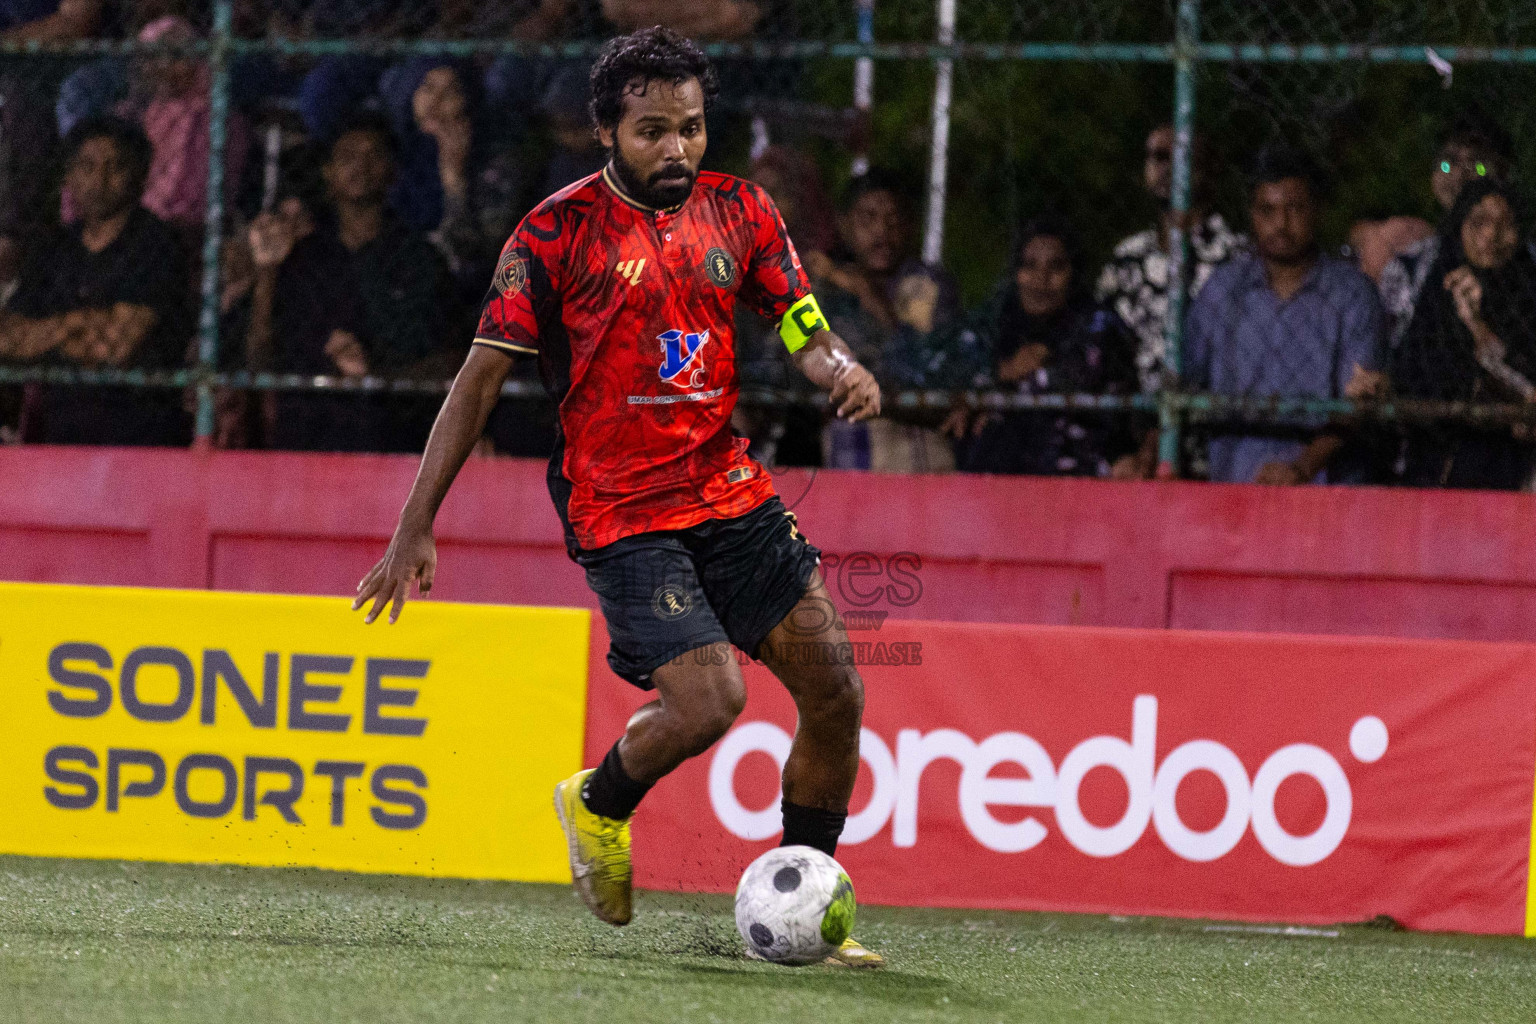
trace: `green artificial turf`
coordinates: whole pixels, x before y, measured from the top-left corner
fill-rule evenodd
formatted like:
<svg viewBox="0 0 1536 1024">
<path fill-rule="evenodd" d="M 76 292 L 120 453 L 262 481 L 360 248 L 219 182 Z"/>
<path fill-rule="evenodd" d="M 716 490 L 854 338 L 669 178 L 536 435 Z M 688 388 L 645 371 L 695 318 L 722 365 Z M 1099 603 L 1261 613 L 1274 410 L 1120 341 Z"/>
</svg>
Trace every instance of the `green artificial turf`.
<svg viewBox="0 0 1536 1024">
<path fill-rule="evenodd" d="M 10 1022 L 384 1022 L 766 1022 L 1047 1021 L 1100 1022 L 1536 1022 L 1536 947 L 1520 939 L 1419 935 L 1361 927 L 1270 933 L 1213 923 L 1059 915 L 860 908 L 857 934 L 890 958 L 886 971 L 776 967 L 743 959 L 726 898 L 640 893 L 635 923 L 620 931 L 594 922 L 564 887 L 427 880 L 308 871 L 0 858 L 0 1020 Z"/>
</svg>

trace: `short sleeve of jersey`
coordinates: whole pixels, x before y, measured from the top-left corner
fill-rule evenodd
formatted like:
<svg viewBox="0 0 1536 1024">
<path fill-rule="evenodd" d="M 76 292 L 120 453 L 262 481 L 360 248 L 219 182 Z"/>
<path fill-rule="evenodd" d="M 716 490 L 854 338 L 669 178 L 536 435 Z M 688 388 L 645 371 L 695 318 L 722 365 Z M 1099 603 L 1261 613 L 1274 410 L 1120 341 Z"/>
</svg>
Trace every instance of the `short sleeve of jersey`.
<svg viewBox="0 0 1536 1024">
<path fill-rule="evenodd" d="M 539 351 L 540 321 L 553 305 L 555 288 L 551 275 L 558 262 L 551 260 L 548 244 L 540 239 L 539 217 L 554 219 L 554 215 L 541 209 L 529 214 L 504 246 L 482 308 L 474 342 L 509 353 L 535 354 Z"/>
<path fill-rule="evenodd" d="M 749 200 L 750 220 L 755 229 L 751 261 L 742 298 L 756 313 L 773 322 L 778 322 L 791 307 L 811 292 L 808 279 L 779 212 L 764 190 L 759 187 L 753 189 Z"/>
</svg>

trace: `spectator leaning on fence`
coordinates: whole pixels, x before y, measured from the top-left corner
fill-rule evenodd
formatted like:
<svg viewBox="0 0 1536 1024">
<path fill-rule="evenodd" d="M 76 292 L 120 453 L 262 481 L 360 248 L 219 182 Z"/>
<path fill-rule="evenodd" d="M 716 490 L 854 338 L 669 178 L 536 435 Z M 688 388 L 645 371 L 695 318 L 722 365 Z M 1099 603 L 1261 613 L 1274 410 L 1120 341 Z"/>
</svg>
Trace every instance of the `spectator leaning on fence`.
<svg viewBox="0 0 1536 1024">
<path fill-rule="evenodd" d="M 154 157 L 146 185 L 144 205 L 168 222 L 199 238 L 204 225 L 211 125 L 210 72 L 206 61 L 195 58 L 170 56 L 144 59 L 138 67 L 139 88 L 149 95 L 139 119 L 154 146 Z M 229 199 L 240 182 L 250 142 L 250 128 L 240 111 L 230 111 L 226 123 L 224 187 Z M 196 40 L 197 32 L 185 18 L 170 16 L 154 19 L 139 32 L 138 39 L 144 43 L 187 43 Z"/>
<path fill-rule="evenodd" d="M 1137 337 L 1136 367 L 1143 392 L 1160 391 L 1167 373 L 1166 334 L 1172 271 L 1168 237 L 1177 220 L 1171 206 L 1174 132 L 1171 124 L 1155 128 L 1147 137 L 1142 183 L 1162 208 L 1156 224 L 1120 241 L 1100 274 L 1094 293 L 1098 302 L 1114 311 Z M 1197 295 L 1215 269 L 1245 248 L 1246 240 L 1230 228 L 1220 214 L 1207 209 L 1208 156 L 1203 142 L 1198 137 L 1194 148 L 1192 202 L 1184 224 L 1189 228 L 1190 258 L 1186 271 L 1190 296 Z"/>
<path fill-rule="evenodd" d="M 386 199 L 395 169 L 394 143 L 386 122 L 375 116 L 360 116 L 341 130 L 323 170 L 330 205 L 313 233 L 299 241 L 287 217 L 267 213 L 252 223 L 251 242 L 257 273 L 247 345 L 253 365 L 290 373 L 354 376 L 365 374 L 441 378 L 452 374 L 450 312 L 454 288 L 445 261 L 423 234 L 404 228 L 389 212 Z M 347 396 L 290 394 L 279 398 L 271 445 L 282 448 L 360 450 L 410 450 L 424 443 L 433 411 L 431 398 L 395 398 L 380 412 L 376 403 Z"/>
<path fill-rule="evenodd" d="M 1260 156 L 1252 183 L 1250 214 L 1254 253 L 1234 259 L 1213 274 L 1191 308 L 1186 335 L 1186 383 L 1194 389 L 1239 398 L 1343 398 L 1357 393 L 1361 379 L 1377 370 L 1383 313 L 1371 281 L 1350 263 L 1320 254 L 1316 238 L 1320 177 L 1313 164 L 1298 154 L 1275 146 Z M 1338 432 L 1325 429 L 1317 418 L 1299 418 L 1286 425 L 1217 427 L 1209 443 L 1210 478 L 1214 481 L 1289 484 L 1323 480 L 1343 441 Z"/>
<path fill-rule="evenodd" d="M 1466 183 L 1441 230 L 1435 259 L 1405 335 L 1390 360 L 1391 383 L 1402 397 L 1479 402 L 1536 402 L 1536 262 L 1521 226 L 1518 201 L 1509 185 L 1487 179 Z M 1533 450 L 1525 426 L 1438 423 L 1408 429 L 1401 459 L 1402 482 L 1414 486 L 1516 489 L 1526 485 L 1531 475 Z"/>
<path fill-rule="evenodd" d="M 64 61 L 9 57 L 0 70 L 0 229 L 12 237 L 31 234 L 54 223 L 51 208 L 58 143 L 52 107 L 69 67 Z M 0 39 L 14 43 L 33 41 L 63 43 L 89 38 L 103 28 L 105 0 L 0 0 Z"/>
<path fill-rule="evenodd" d="M 956 286 L 943 268 L 928 266 L 910 254 L 911 212 L 903 186 L 889 173 L 876 169 L 853 181 L 844 194 L 839 220 L 842 248 L 835 257 L 811 253 L 805 259 L 830 326 L 846 341 L 862 365 L 868 367 L 887 389 L 968 387 L 983 363 L 978 339 L 960 321 Z M 903 423 L 889 414 L 862 424 L 830 420 L 823 431 L 823 459 L 827 467 L 898 472 L 945 472 L 954 470 L 954 452 L 932 416 Z"/>
<path fill-rule="evenodd" d="M 526 184 L 518 155 L 500 142 L 479 117 L 471 100 L 469 67 L 442 58 L 420 57 L 392 67 L 380 79 L 381 98 L 401 144 L 400 168 L 391 191 L 391 205 L 407 227 L 428 233 L 448 261 L 456 278 L 474 292 L 470 300 L 477 306 L 493 273 L 501 247 L 516 225 L 519 204 Z"/>
<path fill-rule="evenodd" d="M 1508 181 L 1511 169 L 1513 146 L 1509 137 L 1495 125 L 1479 118 L 1465 118 L 1454 125 L 1444 138 L 1437 152 L 1430 171 L 1430 189 L 1442 211 L 1450 212 L 1464 184 L 1480 179 Z M 1413 317 L 1416 305 L 1439 255 L 1440 234 L 1433 233 L 1406 247 L 1385 265 L 1379 279 L 1379 290 L 1388 321 L 1388 342 L 1394 349 L 1401 340 Z"/>
<path fill-rule="evenodd" d="M 1026 395 L 1125 394 L 1135 391 L 1134 340 L 1116 315 L 1090 301 L 1082 282 L 1079 247 L 1069 225 L 1055 216 L 1045 216 L 1029 222 L 1020 231 L 1013 268 L 986 314 L 979 330 L 991 343 L 994 384 Z M 1039 409 L 990 414 L 977 418 L 959 443 L 961 468 L 969 472 L 1108 477 L 1113 463 L 1137 443 L 1124 417 Z M 966 417 L 959 411 L 947 425 L 959 429 Z"/>
<path fill-rule="evenodd" d="M 1110 260 L 1102 269 L 1094 292 L 1098 303 L 1115 313 L 1133 333 L 1136 340 L 1135 362 L 1141 391 L 1154 394 L 1167 384 L 1166 336 L 1172 273 L 1170 234 L 1177 221 L 1171 206 L 1174 130 L 1166 123 L 1154 129 L 1146 138 L 1142 185 L 1161 207 L 1157 223 L 1118 242 Z M 1193 144 L 1191 207 L 1182 220 L 1188 232 L 1189 247 L 1184 276 L 1190 296 L 1197 295 L 1216 268 L 1246 248 L 1247 240 L 1232 230 L 1220 214 L 1208 209 L 1209 152 L 1202 138 L 1197 136 Z M 1114 474 L 1117 478 L 1146 479 L 1155 474 L 1157 459 L 1157 432 L 1142 421 L 1139 428 L 1141 442 L 1135 451 L 1115 462 Z M 1144 418 L 1136 417 L 1126 422 L 1135 424 Z"/>
<path fill-rule="evenodd" d="M 18 287 L 0 322 L 0 357 L 20 361 L 45 361 L 87 368 L 173 369 L 183 364 L 191 327 L 189 277 L 184 251 L 174 231 L 140 205 L 152 154 L 149 141 L 137 126 L 112 116 L 81 121 L 66 141 L 65 180 L 79 212 L 79 222 L 28 244 Z M 190 438 L 178 391 L 115 387 L 51 389 L 43 401 L 41 435 L 27 438 L 58 443 L 185 444 Z"/>
</svg>

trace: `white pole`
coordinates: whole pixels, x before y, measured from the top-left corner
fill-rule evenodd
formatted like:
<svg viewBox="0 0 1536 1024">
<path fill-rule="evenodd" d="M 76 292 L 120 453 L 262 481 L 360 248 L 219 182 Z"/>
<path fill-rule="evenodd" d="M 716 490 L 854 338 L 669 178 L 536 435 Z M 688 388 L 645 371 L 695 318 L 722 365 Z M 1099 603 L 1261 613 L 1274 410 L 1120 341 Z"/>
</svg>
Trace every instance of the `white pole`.
<svg viewBox="0 0 1536 1024">
<path fill-rule="evenodd" d="M 860 122 L 860 131 L 863 137 L 859 151 L 853 157 L 851 168 L 854 177 L 861 176 L 869 171 L 869 160 L 867 150 L 869 123 L 873 100 L 874 82 L 874 60 L 869 57 L 861 57 L 856 60 L 853 93 L 853 103 Z M 868 44 L 874 41 L 873 24 L 874 0 L 857 0 L 857 38 L 859 43 Z"/>
<path fill-rule="evenodd" d="M 927 219 L 923 248 L 923 262 L 933 265 L 938 264 L 942 253 L 950 122 L 953 76 L 953 61 L 947 57 L 937 62 L 933 115 Z M 951 45 L 955 40 L 956 0 L 939 0 L 937 42 L 942 45 Z"/>
<path fill-rule="evenodd" d="M 274 207 L 279 181 L 282 135 L 282 130 L 276 123 L 266 127 L 265 138 L 263 172 L 262 212 L 270 212 Z"/>
</svg>

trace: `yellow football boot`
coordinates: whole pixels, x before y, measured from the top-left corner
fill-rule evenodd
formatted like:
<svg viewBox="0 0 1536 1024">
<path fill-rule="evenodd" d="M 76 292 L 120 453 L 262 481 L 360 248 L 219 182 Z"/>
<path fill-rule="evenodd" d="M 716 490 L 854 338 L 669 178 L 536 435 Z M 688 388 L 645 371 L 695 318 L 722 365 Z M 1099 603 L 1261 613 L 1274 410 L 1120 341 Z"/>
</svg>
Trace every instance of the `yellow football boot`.
<svg viewBox="0 0 1536 1024">
<path fill-rule="evenodd" d="M 850 937 L 843 941 L 838 951 L 827 958 L 824 963 L 859 968 L 879 968 L 884 966 L 884 960 L 881 955 L 867 948 L 855 939 Z"/>
<path fill-rule="evenodd" d="M 628 924 L 632 916 L 632 877 L 629 821 L 609 819 L 595 814 L 586 807 L 581 794 L 584 783 L 591 773 L 591 769 L 581 771 L 556 786 L 554 793 L 554 807 L 567 838 L 573 885 L 587 906 L 599 919 L 617 926 Z"/>
</svg>

